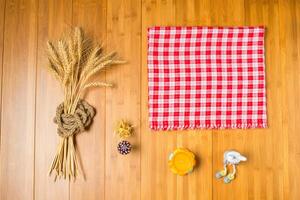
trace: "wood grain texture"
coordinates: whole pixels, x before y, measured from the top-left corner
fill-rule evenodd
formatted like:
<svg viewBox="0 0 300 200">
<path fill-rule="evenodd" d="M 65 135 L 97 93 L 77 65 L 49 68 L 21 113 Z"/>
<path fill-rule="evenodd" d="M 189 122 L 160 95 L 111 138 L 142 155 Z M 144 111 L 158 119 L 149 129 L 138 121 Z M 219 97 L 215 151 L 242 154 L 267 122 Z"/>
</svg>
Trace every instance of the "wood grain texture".
<svg viewBox="0 0 300 200">
<path fill-rule="evenodd" d="M 0 14 L 1 12 L 0 19 L 0 96 L 2 96 L 2 78 L 3 62 L 4 38 L 4 31 L 5 13 L 5 5 L 6 1 L 5 0 L 1 0 L 3 1 L 0 1 Z M 1 103 L 2 98 L 0 98 L 0 109 L 2 101 Z M 1 138 L 1 131 L 0 133 L 0 140 Z M 0 152 L 1 150 L 1 146 L 0 147 Z M 1 117 L 0 119 L 1 121 Z M 1 140 L 0 143 L 1 144 Z"/>
<path fill-rule="evenodd" d="M 126 61 L 126 64 L 116 66 L 107 70 L 107 82 L 113 83 L 116 86 L 107 90 L 106 103 L 106 154 L 105 199 L 139 199 L 140 197 L 140 143 L 140 136 L 141 132 L 140 125 L 140 75 L 141 25 L 141 2 L 138 0 L 116 0 L 107 2 L 107 45 L 108 51 L 116 51 L 121 59 Z M 117 149 L 117 145 L 120 139 L 113 133 L 117 122 L 122 119 L 127 120 L 135 126 L 134 131 L 134 136 L 127 139 L 133 146 L 133 150 L 129 155 L 125 156 L 118 153 Z"/>
<path fill-rule="evenodd" d="M 75 182 L 70 185 L 70 200 L 88 199 L 95 200 L 104 199 L 105 191 L 105 145 L 106 147 L 105 134 L 106 121 L 105 114 L 106 88 L 92 88 L 85 97 L 88 102 L 95 108 L 97 112 L 94 118 L 94 122 L 88 131 L 80 134 L 76 136 L 77 145 L 81 160 L 82 165 L 85 175 L 86 180 L 80 178 Z M 106 46 L 106 25 L 107 21 L 106 0 L 73 0 L 73 21 L 72 25 L 81 27 L 86 33 L 88 37 L 99 43 L 103 42 Z M 105 80 L 105 73 L 101 72 L 96 79 L 101 81 Z"/>
<path fill-rule="evenodd" d="M 298 92 L 300 91 L 300 68 L 299 70 L 300 62 L 300 23 L 299 14 L 300 2 L 296 0 L 282 1 L 279 1 L 279 8 L 280 42 L 280 62 L 282 85 L 282 95 L 281 97 L 283 102 L 282 107 L 283 119 L 282 124 L 284 141 L 280 142 L 284 147 L 283 169 L 284 177 L 284 196 L 288 199 L 298 199 L 300 195 L 300 192 L 298 188 L 300 183 L 300 176 L 299 167 L 296 167 L 300 160 L 300 147 L 298 143 L 300 137 L 298 133 L 300 128 L 299 119 L 299 111 L 300 109 Z"/>
<path fill-rule="evenodd" d="M 56 106 L 62 102 L 63 98 L 62 89 L 55 78 L 49 72 L 46 67 L 48 63 L 47 56 L 45 51 L 46 45 L 45 41 L 50 40 L 58 40 L 64 32 L 70 26 L 72 18 L 72 10 L 67 8 L 72 8 L 72 2 L 67 0 L 64 1 L 60 0 L 44 0 L 39 2 L 38 21 L 38 31 L 37 74 L 36 111 L 36 125 L 35 148 L 35 199 L 40 199 L 49 200 L 54 199 L 61 200 L 69 198 L 69 186 L 68 182 L 62 181 L 54 182 L 54 177 L 49 178 L 48 173 L 49 167 L 56 151 L 59 140 L 55 124 L 51 123 L 55 115 Z"/>
<path fill-rule="evenodd" d="M 4 0 L 2 1 L 0 1 L 0 11 L 1 15 L 0 16 L 0 97 L 2 97 L 2 77 L 3 65 L 3 61 L 4 43 L 4 31 L 5 13 L 5 5 L 6 1 Z M 0 129 L 0 156 L 1 154 L 1 127 Z M 0 108 L 2 108 L 2 98 L 0 98 Z M 1 123 L 1 114 L 0 116 L 0 125 Z M 0 159 L 0 167 L 1 165 L 1 157 Z M 1 113 L 1 109 L 0 111 Z"/>
<path fill-rule="evenodd" d="M 1 131 L 1 163 L 0 178 L 1 182 L 0 189 L 0 199 L 33 199 L 34 177 L 34 145 L 35 123 L 35 105 L 36 75 L 37 34 L 37 1 L 33 0 L 29 1 L 13 0 L 6 2 L 4 33 L 3 75 L 2 86 Z"/>
<path fill-rule="evenodd" d="M 299 130 L 300 110 L 299 98 L 300 84 L 300 0 L 112 0 L 0 0 L 0 91 L 1 99 L 0 166 L 0 200 L 34 199 L 105 200 L 129 199 L 155 200 L 242 199 L 278 199 L 295 200 L 300 199 L 300 172 L 298 166 L 300 162 Z M 248 130 L 197 130 L 191 131 L 153 132 L 148 127 L 147 35 L 147 28 L 160 25 L 193 26 L 229 26 L 262 25 L 266 26 L 265 43 L 266 80 L 267 88 L 267 107 L 269 128 Z M 80 26 L 96 41 L 103 42 L 108 51 L 116 50 L 127 63 L 108 69 L 96 78 L 115 84 L 114 88 L 98 88 L 90 90 L 86 96 L 87 101 L 98 110 L 93 124 L 89 131 L 77 135 L 76 139 L 85 174 L 86 180 L 80 178 L 75 182 L 60 181 L 55 183 L 47 175 L 49 165 L 53 158 L 58 140 L 55 125 L 52 121 L 56 107 L 63 99 L 59 86 L 44 67 L 47 63 L 44 49 L 47 39 L 58 39 L 64 32 L 75 26 Z M 177 177 L 170 172 L 167 165 L 168 154 L 178 147 L 185 147 L 196 153 L 198 163 L 194 173 L 184 177 Z M 248 161 L 238 166 L 238 174 L 236 180 L 227 185 L 214 178 L 215 172 L 222 168 L 222 156 L 226 149 L 235 149 L 248 156 Z M 131 121 L 135 126 L 135 135 L 128 139 L 134 147 L 133 152 L 126 156 L 119 155 L 116 148 L 119 140 L 113 133 L 117 121 L 123 118 Z"/>
</svg>

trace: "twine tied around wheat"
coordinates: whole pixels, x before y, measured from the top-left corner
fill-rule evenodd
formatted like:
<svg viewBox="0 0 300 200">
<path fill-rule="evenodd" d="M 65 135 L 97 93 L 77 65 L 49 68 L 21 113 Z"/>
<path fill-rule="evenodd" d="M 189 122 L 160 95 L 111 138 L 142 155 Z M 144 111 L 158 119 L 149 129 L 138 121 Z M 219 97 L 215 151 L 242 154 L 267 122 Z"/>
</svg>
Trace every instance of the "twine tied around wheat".
<svg viewBox="0 0 300 200">
<path fill-rule="evenodd" d="M 63 138 L 67 138 L 74 135 L 74 134 L 82 132 L 90 126 L 92 122 L 93 118 L 95 114 L 95 109 L 85 101 L 84 100 L 80 100 L 77 105 L 77 107 L 74 114 L 72 114 L 64 113 L 64 105 L 63 103 L 58 106 L 56 111 L 56 115 L 54 119 L 54 122 L 58 125 L 57 132 L 59 136 Z"/>
<path fill-rule="evenodd" d="M 86 130 L 90 126 L 95 115 L 95 109 L 84 100 L 79 100 L 77 104 L 76 108 L 73 114 L 65 113 L 64 110 L 64 103 L 62 103 L 57 107 L 56 111 L 56 115 L 54 121 L 57 125 L 57 134 L 60 136 L 61 140 L 56 156 L 52 163 L 49 173 L 50 175 L 53 170 L 57 170 L 56 173 L 59 174 L 63 172 L 65 178 L 67 171 L 70 171 L 69 176 L 76 177 L 77 173 L 82 173 L 80 170 L 80 165 L 77 159 L 73 140 L 73 136 Z M 67 165 L 64 161 L 70 162 L 68 170 Z M 72 160 L 74 161 L 72 164 Z M 55 181 L 57 177 L 56 175 Z"/>
</svg>

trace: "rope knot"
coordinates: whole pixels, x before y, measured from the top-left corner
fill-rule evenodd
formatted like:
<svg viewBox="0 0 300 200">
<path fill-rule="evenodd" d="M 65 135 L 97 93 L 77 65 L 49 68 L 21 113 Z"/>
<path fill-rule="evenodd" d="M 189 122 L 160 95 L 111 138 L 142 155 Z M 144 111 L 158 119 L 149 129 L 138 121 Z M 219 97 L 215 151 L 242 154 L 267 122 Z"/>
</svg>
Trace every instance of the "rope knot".
<svg viewBox="0 0 300 200">
<path fill-rule="evenodd" d="M 54 121 L 58 126 L 57 131 L 58 135 L 64 138 L 68 138 L 68 137 L 78 133 L 82 132 L 87 129 L 90 125 L 92 121 L 95 114 L 95 112 L 94 108 L 85 101 L 84 100 L 80 100 L 77 105 L 75 112 L 72 114 L 64 113 L 64 105 L 63 103 L 58 106 L 56 111 L 56 115 L 54 119 Z"/>
</svg>

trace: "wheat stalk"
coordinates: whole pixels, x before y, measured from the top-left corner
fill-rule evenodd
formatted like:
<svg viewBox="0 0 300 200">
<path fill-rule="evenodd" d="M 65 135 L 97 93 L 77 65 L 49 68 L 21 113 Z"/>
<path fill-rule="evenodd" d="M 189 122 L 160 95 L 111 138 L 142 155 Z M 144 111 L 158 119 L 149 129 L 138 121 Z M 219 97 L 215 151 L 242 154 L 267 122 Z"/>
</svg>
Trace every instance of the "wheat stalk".
<svg viewBox="0 0 300 200">
<path fill-rule="evenodd" d="M 125 62 L 116 59 L 116 55 L 114 52 L 105 54 L 103 52 L 103 46 L 99 45 L 93 45 L 88 37 L 86 37 L 80 28 L 76 27 L 68 36 L 55 43 L 48 41 L 47 44 L 47 50 L 49 63 L 48 68 L 50 72 L 59 82 L 64 92 L 64 114 L 74 114 L 78 102 L 87 88 L 98 87 L 111 87 L 112 84 L 101 82 L 90 82 L 91 78 L 107 67 L 116 64 L 121 64 Z M 72 135 L 67 138 L 61 138 L 57 149 L 56 154 L 50 167 L 49 174 L 55 171 L 55 180 L 58 178 L 64 178 L 75 179 L 81 173 L 79 163 L 77 158 L 76 149 Z"/>
<path fill-rule="evenodd" d="M 112 87 L 113 85 L 113 84 L 102 82 L 91 82 L 93 83 L 89 83 L 84 86 L 83 89 L 84 90 L 91 87 Z"/>
</svg>

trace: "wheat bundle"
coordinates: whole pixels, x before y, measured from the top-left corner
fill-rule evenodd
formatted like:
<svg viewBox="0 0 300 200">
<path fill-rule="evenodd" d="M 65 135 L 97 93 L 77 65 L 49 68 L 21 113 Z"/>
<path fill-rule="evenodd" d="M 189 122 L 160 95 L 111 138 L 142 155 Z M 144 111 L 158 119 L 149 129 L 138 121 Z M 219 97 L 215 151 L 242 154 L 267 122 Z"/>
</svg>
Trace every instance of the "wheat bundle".
<svg viewBox="0 0 300 200">
<path fill-rule="evenodd" d="M 118 60 L 114 52 L 107 54 L 103 53 L 103 48 L 99 45 L 94 45 L 90 39 L 86 37 L 80 28 L 76 27 L 70 34 L 55 43 L 48 41 L 47 44 L 47 51 L 49 63 L 48 68 L 51 73 L 59 82 L 64 92 L 64 102 L 57 107 L 56 116 L 54 120 L 58 127 L 57 133 L 60 137 L 60 140 L 57 151 L 49 171 L 49 176 L 53 172 L 55 172 L 55 180 L 58 178 L 71 179 L 75 180 L 78 175 L 82 174 L 78 160 L 74 140 L 75 134 L 82 132 L 89 127 L 95 114 L 94 108 L 85 101 L 81 99 L 87 88 L 94 87 L 108 87 L 113 86 L 108 83 L 95 81 L 91 81 L 91 78 L 105 69 L 105 68 L 114 64 L 119 64 L 124 62 L 119 60 Z"/>
</svg>

